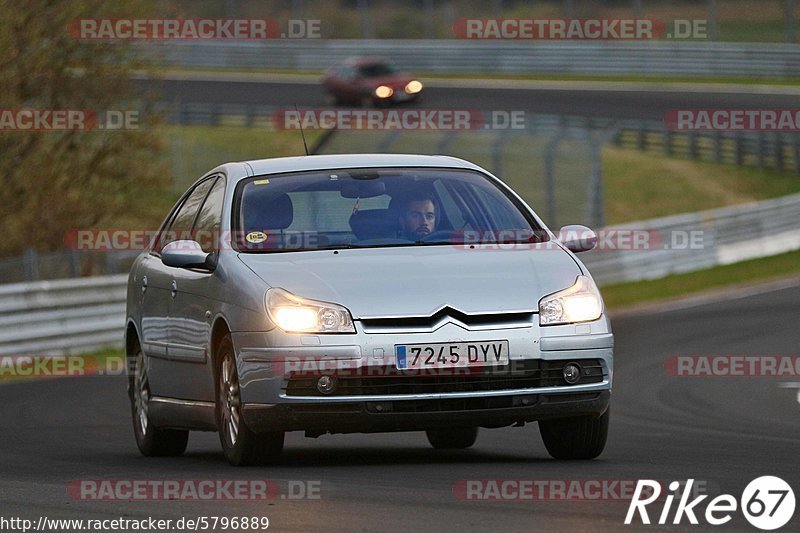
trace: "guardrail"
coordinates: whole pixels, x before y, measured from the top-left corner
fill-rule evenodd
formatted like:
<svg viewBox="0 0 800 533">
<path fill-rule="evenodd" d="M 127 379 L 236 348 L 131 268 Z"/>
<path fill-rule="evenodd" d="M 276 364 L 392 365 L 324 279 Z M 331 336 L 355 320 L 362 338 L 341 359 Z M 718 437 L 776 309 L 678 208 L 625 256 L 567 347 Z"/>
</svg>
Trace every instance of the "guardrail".
<svg viewBox="0 0 800 533">
<path fill-rule="evenodd" d="M 649 236 L 650 244 L 643 249 L 597 249 L 580 256 L 600 284 L 609 284 L 660 278 L 673 274 L 684 273 L 800 249 L 800 193 L 790 196 L 694 213 L 682 214 L 605 228 L 605 233 L 616 247 L 612 230 L 622 230 L 628 234 L 632 231 Z"/>
<path fill-rule="evenodd" d="M 581 258 L 601 285 L 630 281 L 659 278 L 672 274 L 694 271 L 718 265 L 800 249 L 800 194 L 749 204 L 649 220 L 605 229 L 642 230 L 666 237 L 667 247 L 643 249 L 639 251 L 600 249 L 582 254 Z M 123 339 L 127 275 L 110 276 L 18 284 L 0 286 L 0 355 L 85 352 L 106 347 L 122 347 Z M 673 234 L 691 239 L 690 232 L 700 232 L 699 246 L 673 246 L 670 238 Z"/>
<path fill-rule="evenodd" d="M 442 73 L 476 73 L 535 74 L 539 73 L 684 75 L 740 77 L 800 77 L 800 46 L 795 44 L 664 41 L 511 41 L 439 39 L 415 40 L 306 40 L 233 41 L 148 43 L 143 47 L 155 53 L 159 63 L 169 67 L 311 70 L 325 69 L 348 57 L 357 55 L 384 56 L 392 59 L 399 67 L 417 72 Z"/>
<path fill-rule="evenodd" d="M 680 156 L 695 160 L 702 160 L 711 162 L 774 168 L 780 170 L 788 170 L 800 175 L 800 135 L 794 132 L 734 131 L 716 131 L 710 132 L 696 131 L 668 131 L 662 122 L 654 121 L 627 121 L 619 122 L 619 129 L 613 141 L 617 146 L 661 153 L 669 157 Z"/>
<path fill-rule="evenodd" d="M 0 285 L 0 355 L 24 354 L 81 353 L 112 346 L 122 346 L 123 342 L 127 273 L 119 275 Z"/>
</svg>

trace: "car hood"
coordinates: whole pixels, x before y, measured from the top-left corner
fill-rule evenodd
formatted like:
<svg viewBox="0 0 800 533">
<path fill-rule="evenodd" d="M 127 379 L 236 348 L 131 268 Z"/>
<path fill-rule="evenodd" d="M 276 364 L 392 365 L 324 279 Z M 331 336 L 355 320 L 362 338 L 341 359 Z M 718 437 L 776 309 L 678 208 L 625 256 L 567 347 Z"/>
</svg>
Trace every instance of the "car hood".
<svg viewBox="0 0 800 533">
<path fill-rule="evenodd" d="M 464 250 L 450 246 L 422 246 L 416 247 L 353 249 L 262 254 L 239 254 L 240 260 L 269 285 L 283 288 L 302 297 L 341 304 L 347 307 L 356 319 L 371 317 L 430 316 L 445 305 L 469 314 L 523 311 L 538 311 L 538 302 L 541 297 L 572 285 L 581 271 L 572 257 L 562 249 L 554 247 L 544 250 L 515 249 L 511 250 L 485 249 Z"/>
<path fill-rule="evenodd" d="M 414 79 L 412 76 L 402 73 L 398 73 L 389 76 L 385 76 L 366 78 L 362 79 L 362 84 L 367 87 L 374 88 L 383 85 L 391 87 L 394 89 L 403 89 L 408 83 Z"/>
</svg>

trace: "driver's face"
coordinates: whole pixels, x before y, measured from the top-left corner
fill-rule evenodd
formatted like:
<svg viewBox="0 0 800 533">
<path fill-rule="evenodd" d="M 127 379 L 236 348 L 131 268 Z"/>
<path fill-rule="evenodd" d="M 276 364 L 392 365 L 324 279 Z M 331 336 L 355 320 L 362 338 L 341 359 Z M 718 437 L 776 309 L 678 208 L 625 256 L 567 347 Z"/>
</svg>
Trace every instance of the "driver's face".
<svg viewBox="0 0 800 533">
<path fill-rule="evenodd" d="M 411 238 L 415 240 L 422 239 L 434 231 L 436 226 L 436 218 L 435 207 L 432 201 L 427 200 L 421 201 L 413 201 L 408 204 L 406 211 L 401 220 L 404 232 Z"/>
</svg>

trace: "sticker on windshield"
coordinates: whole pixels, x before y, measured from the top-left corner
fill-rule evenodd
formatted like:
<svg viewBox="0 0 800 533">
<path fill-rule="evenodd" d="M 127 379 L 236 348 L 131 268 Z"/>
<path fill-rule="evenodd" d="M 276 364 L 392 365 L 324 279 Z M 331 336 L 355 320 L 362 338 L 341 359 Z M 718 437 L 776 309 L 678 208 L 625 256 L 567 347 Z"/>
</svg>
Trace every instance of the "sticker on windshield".
<svg viewBox="0 0 800 533">
<path fill-rule="evenodd" d="M 258 185 L 269 184 L 269 179 L 259 179 L 261 180 L 256 180 L 252 183 L 254 183 L 254 185 Z"/>
<path fill-rule="evenodd" d="M 245 239 L 250 243 L 254 244 L 258 244 L 263 242 L 267 240 L 267 236 L 264 232 L 258 231 L 254 231 L 246 234 Z"/>
</svg>

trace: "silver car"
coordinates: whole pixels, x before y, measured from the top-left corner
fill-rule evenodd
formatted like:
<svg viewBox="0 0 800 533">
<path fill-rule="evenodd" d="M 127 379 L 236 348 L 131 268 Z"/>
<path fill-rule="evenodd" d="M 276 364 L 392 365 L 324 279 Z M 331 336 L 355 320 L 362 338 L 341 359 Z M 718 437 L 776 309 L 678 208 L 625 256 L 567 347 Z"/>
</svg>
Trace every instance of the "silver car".
<svg viewBox="0 0 800 533">
<path fill-rule="evenodd" d="M 186 449 L 189 430 L 218 431 L 225 456 L 233 465 L 267 463 L 282 451 L 285 432 L 303 430 L 308 437 L 349 432 L 425 431 L 433 448 L 467 448 L 475 443 L 479 429 L 518 426 L 537 421 L 548 452 L 558 459 L 592 459 L 603 451 L 608 431 L 614 341 L 600 294 L 585 266 L 573 254 L 594 247 L 597 235 L 584 226 L 569 226 L 556 236 L 512 190 L 487 171 L 467 161 L 445 156 L 363 154 L 281 158 L 223 164 L 205 175 L 180 198 L 145 251 L 135 260 L 128 283 L 126 349 L 130 364 L 129 389 L 136 443 L 144 455 L 179 455 Z"/>
</svg>

